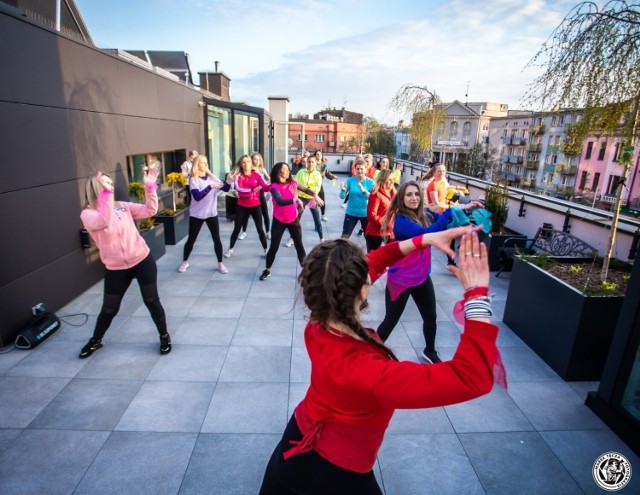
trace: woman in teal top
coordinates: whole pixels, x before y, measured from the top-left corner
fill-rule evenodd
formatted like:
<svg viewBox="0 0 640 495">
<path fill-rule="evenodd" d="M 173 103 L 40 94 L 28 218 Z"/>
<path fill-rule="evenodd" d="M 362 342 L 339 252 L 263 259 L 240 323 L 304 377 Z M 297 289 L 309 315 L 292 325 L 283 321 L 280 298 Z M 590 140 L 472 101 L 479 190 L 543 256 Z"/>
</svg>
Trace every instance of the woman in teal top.
<svg viewBox="0 0 640 495">
<path fill-rule="evenodd" d="M 346 238 L 350 237 L 359 220 L 363 231 L 366 230 L 367 222 L 367 206 L 368 198 L 375 184 L 374 180 L 365 176 L 365 164 L 363 160 L 356 160 L 354 166 L 356 174 L 346 181 L 341 183 L 341 190 L 340 197 L 343 199 L 348 196 L 346 212 L 343 224 L 342 238 Z"/>
</svg>

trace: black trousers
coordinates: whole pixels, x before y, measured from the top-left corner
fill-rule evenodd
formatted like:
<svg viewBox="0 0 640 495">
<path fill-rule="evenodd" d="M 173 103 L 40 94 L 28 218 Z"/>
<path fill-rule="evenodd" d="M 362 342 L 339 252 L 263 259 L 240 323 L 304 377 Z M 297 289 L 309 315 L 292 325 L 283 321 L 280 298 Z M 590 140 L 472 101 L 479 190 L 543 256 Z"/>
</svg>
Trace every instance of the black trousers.
<svg viewBox="0 0 640 495">
<path fill-rule="evenodd" d="M 379 236 L 373 236 L 365 234 L 366 248 L 368 253 L 369 252 L 377 249 L 386 241 L 387 237 Z"/>
<path fill-rule="evenodd" d="M 153 257 L 150 252 L 145 259 L 133 267 L 122 270 L 106 270 L 104 282 L 104 291 L 103 304 L 97 319 L 93 335 L 94 339 L 102 339 L 119 310 L 122 299 L 134 278 L 138 281 L 144 304 L 148 309 L 160 335 L 167 333 L 166 319 L 165 312 L 161 304 L 157 288 L 157 267 Z"/>
<path fill-rule="evenodd" d="M 203 224 L 206 223 L 214 243 L 214 249 L 218 262 L 222 262 L 223 250 L 222 242 L 220 238 L 218 216 L 202 219 L 196 218 L 191 216 L 189 219 L 189 229 L 188 238 L 185 244 L 183 254 L 183 259 L 184 261 L 188 260 L 193 248 L 195 242 Z"/>
<path fill-rule="evenodd" d="M 234 222 L 234 228 L 231 236 L 230 245 L 230 249 L 234 248 L 236 242 L 241 229 L 246 220 L 250 216 L 252 217 L 263 248 L 267 250 L 267 239 L 264 231 L 262 227 L 261 211 L 260 206 L 250 207 L 246 207 L 238 205 L 236 211 Z"/>
<path fill-rule="evenodd" d="M 306 255 L 306 252 L 302 240 L 302 231 L 299 218 L 297 218 L 291 223 L 285 224 L 274 217 L 272 222 L 271 243 L 266 258 L 266 268 L 270 269 L 274 261 L 279 248 L 279 246 L 285 230 L 289 231 L 290 236 L 293 240 L 299 262 L 301 266 Z"/>
<path fill-rule="evenodd" d="M 270 227 L 270 219 L 269 214 L 268 205 L 265 194 L 262 189 L 260 192 L 260 206 L 264 223 L 265 229 L 266 232 L 270 232 L 271 228 Z M 248 226 L 248 222 L 249 218 L 247 216 L 243 223 L 242 227 L 242 231 L 246 232 Z"/>
<path fill-rule="evenodd" d="M 366 473 L 357 473 L 337 466 L 322 457 L 313 450 L 303 454 L 297 454 L 284 461 L 283 453 L 291 448 L 289 440 L 300 440 L 302 436 L 293 415 L 286 428 L 281 440 L 276 447 L 267 466 L 259 495 L 293 495 L 297 494 L 314 495 L 381 495 L 382 492 L 375 478 L 373 471 Z"/>
<path fill-rule="evenodd" d="M 368 219 L 367 217 L 358 217 L 346 214 L 343 222 L 343 229 L 341 237 L 345 238 L 349 238 L 358 222 L 359 221 L 363 230 L 366 230 Z"/>
<path fill-rule="evenodd" d="M 383 341 L 386 341 L 397 324 L 411 295 L 420 313 L 423 320 L 423 334 L 427 351 L 434 351 L 437 326 L 436 319 L 437 317 L 435 293 L 433 284 L 429 276 L 422 284 L 416 287 L 409 288 L 402 292 L 395 301 L 392 301 L 388 288 L 385 289 L 385 315 L 384 319 L 377 330 L 378 334 Z"/>
<path fill-rule="evenodd" d="M 324 203 L 325 199 L 325 195 L 324 186 L 322 185 L 318 195 L 323 202 L 323 205 L 320 207 L 322 216 L 326 215 L 325 214 L 326 209 L 326 205 Z"/>
</svg>

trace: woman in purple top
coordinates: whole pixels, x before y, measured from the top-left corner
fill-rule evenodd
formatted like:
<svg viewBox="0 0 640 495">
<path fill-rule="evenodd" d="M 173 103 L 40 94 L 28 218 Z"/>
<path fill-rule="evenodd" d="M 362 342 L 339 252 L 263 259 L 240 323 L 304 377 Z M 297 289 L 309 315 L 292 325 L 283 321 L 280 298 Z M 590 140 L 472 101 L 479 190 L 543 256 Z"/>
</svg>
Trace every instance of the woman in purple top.
<svg viewBox="0 0 640 495">
<path fill-rule="evenodd" d="M 260 276 L 260 280 L 264 280 L 271 275 L 271 267 L 275 259 L 284 231 L 288 229 L 295 247 L 299 262 L 301 266 L 306 254 L 302 241 L 302 232 L 299 218 L 298 207 L 303 207 L 297 195 L 298 190 L 312 196 L 319 206 L 323 204 L 322 199 L 311 190 L 298 184 L 293 178 L 288 163 L 280 162 L 273 167 L 271 174 L 271 183 L 269 190 L 271 194 L 273 206 L 272 237 L 270 247 L 267 253 L 266 262 L 266 268 Z"/>
<path fill-rule="evenodd" d="M 188 238 L 185 244 L 183 254 L 183 260 L 177 271 L 183 273 L 189 268 L 188 260 L 203 223 L 206 223 L 214 243 L 214 249 L 218 263 L 218 271 L 223 274 L 229 273 L 223 262 L 223 247 L 220 237 L 217 210 L 217 199 L 219 190 L 228 191 L 230 186 L 219 179 L 209 170 L 207 158 L 203 155 L 198 155 L 194 160 L 192 166 L 189 187 L 192 198 L 190 209 L 189 228 Z"/>
</svg>

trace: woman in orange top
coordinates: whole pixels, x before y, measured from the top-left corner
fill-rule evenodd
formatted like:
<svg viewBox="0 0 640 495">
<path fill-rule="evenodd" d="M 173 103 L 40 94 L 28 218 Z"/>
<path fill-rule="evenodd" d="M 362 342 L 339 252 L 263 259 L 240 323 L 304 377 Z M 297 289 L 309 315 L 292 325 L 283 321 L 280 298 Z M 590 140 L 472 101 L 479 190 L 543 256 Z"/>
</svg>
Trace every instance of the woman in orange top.
<svg viewBox="0 0 640 495">
<path fill-rule="evenodd" d="M 379 171 L 374 188 L 368 199 L 367 208 L 367 226 L 365 230 L 365 236 L 367 252 L 377 249 L 392 236 L 392 229 L 389 225 L 386 230 L 381 227 L 387 212 L 391 201 L 395 195 L 394 178 L 391 171 L 387 169 Z"/>
</svg>

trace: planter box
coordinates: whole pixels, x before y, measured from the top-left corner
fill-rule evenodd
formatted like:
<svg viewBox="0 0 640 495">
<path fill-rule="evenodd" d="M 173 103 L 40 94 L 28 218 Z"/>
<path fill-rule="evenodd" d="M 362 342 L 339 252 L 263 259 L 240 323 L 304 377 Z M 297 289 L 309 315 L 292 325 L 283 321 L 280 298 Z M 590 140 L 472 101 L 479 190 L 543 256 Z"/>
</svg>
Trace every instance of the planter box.
<svg viewBox="0 0 640 495">
<path fill-rule="evenodd" d="M 505 239 L 516 237 L 519 239 L 514 242 L 510 242 L 508 246 L 512 247 L 521 246 L 519 247 L 525 246 L 526 236 L 518 234 L 503 234 L 491 233 L 480 238 L 487 245 L 489 265 L 490 271 L 498 271 L 501 267 L 499 257 L 499 251 L 503 246 Z"/>
<path fill-rule="evenodd" d="M 506 302 L 503 320 L 514 332 L 555 371 L 566 381 L 596 381 L 600 380 L 603 369 L 624 297 L 605 297 L 587 296 L 537 266 L 515 258 Z"/>
<path fill-rule="evenodd" d="M 178 211 L 175 216 L 156 215 L 155 219 L 158 223 L 162 223 L 164 226 L 165 240 L 165 244 L 170 245 L 175 245 L 188 235 L 189 215 L 189 208 Z"/>
<path fill-rule="evenodd" d="M 165 240 L 165 232 L 163 224 L 157 224 L 152 228 L 141 233 L 141 235 L 149 247 L 153 256 L 156 261 L 166 253 Z"/>
</svg>

